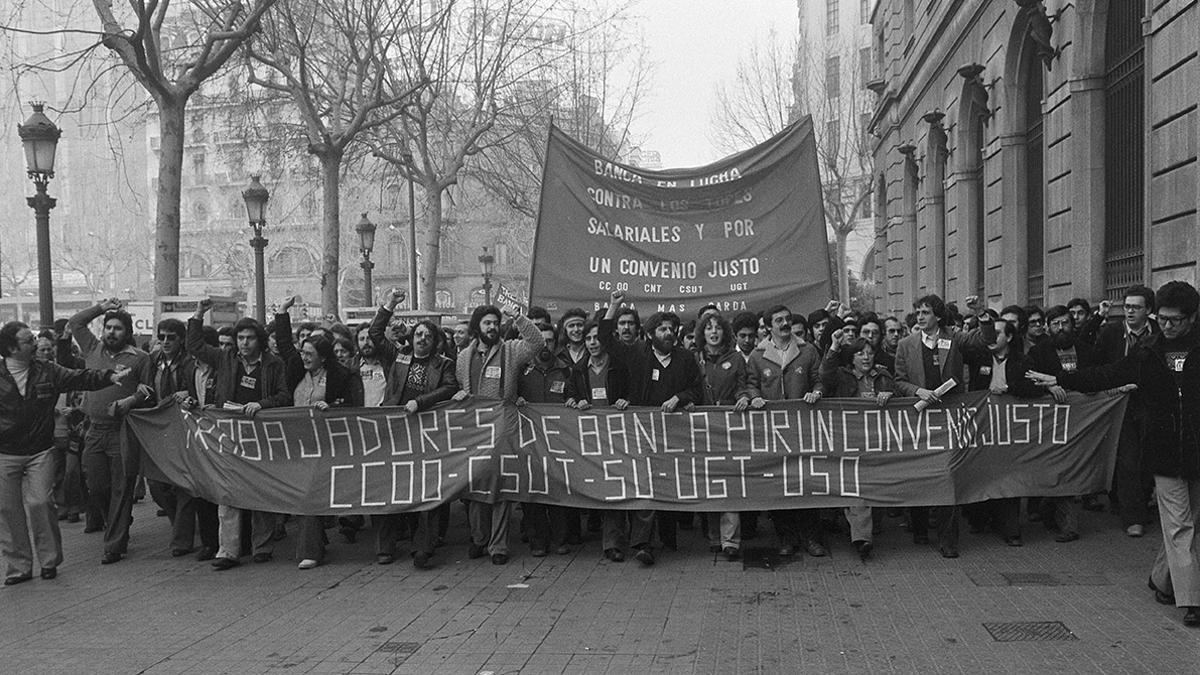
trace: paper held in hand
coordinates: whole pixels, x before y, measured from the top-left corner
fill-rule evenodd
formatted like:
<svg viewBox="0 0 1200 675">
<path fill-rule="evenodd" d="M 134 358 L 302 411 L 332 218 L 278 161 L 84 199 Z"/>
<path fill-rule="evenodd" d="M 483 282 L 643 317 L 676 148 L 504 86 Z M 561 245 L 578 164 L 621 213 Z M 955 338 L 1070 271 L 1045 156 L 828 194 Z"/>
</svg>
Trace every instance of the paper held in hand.
<svg viewBox="0 0 1200 675">
<path fill-rule="evenodd" d="M 956 380 L 954 378 L 950 378 L 934 390 L 935 394 L 939 397 L 943 396 L 951 391 L 957 384 Z M 919 400 L 914 404 L 914 408 L 919 411 L 923 410 L 928 407 L 929 403 L 924 400 Z"/>
</svg>

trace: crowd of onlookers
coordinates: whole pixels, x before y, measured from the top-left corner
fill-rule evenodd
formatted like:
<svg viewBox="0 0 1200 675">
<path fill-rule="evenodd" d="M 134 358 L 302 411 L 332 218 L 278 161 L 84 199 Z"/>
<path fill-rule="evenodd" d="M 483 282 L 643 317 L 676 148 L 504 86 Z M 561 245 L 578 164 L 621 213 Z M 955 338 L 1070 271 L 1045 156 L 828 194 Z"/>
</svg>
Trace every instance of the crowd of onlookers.
<svg viewBox="0 0 1200 675">
<path fill-rule="evenodd" d="M 1130 391 L 1111 491 L 1074 498 L 1001 499 L 978 504 L 888 511 L 867 506 L 701 514 L 618 510 L 586 511 L 558 506 L 466 501 L 470 557 L 507 563 L 514 509 L 520 509 L 519 534 L 534 556 L 569 553 L 596 534 L 606 559 L 654 565 L 657 551 L 677 549 L 679 530 L 700 530 L 714 552 L 735 560 L 769 520 L 777 554 L 825 556 L 832 537 L 845 535 L 863 561 L 874 553 L 874 538 L 889 516 L 902 518 L 915 544 L 935 544 L 942 557 L 959 557 L 961 520 L 973 532 L 993 531 L 1010 546 L 1022 546 L 1021 521 L 1040 521 L 1063 544 L 1080 538 L 1080 510 L 1113 510 L 1129 537 L 1141 537 L 1152 523 L 1162 528 L 1164 546 L 1149 580 L 1157 600 L 1187 608 L 1185 623 L 1200 626 L 1200 564 L 1192 537 L 1200 509 L 1200 359 L 1194 356 L 1198 295 L 1189 284 L 1171 281 L 1156 292 L 1140 285 L 1127 289 L 1120 305 L 1076 299 L 1050 307 L 1011 305 L 995 311 L 971 296 L 961 309 L 932 294 L 917 299 L 904 317 L 861 312 L 834 301 L 805 315 L 781 305 L 726 317 L 711 304 L 689 318 L 662 311 L 644 317 L 614 292 L 601 312 L 569 309 L 556 319 L 539 306 L 512 312 L 485 305 L 451 327 L 424 320 L 409 326 L 393 313 L 405 294 L 396 290 L 369 323 L 351 327 L 333 321 L 292 323 L 292 299 L 283 302 L 268 326 L 247 317 L 221 329 L 203 324 L 209 301 L 201 302 L 191 320 L 162 319 L 150 344 L 137 345 L 130 316 L 116 299 L 106 300 L 38 333 L 13 321 L 0 330 L 0 537 L 7 586 L 33 578 L 33 547 L 44 579 L 55 578 L 62 557 L 59 521 L 83 524 L 84 532 L 103 532 L 103 565 L 117 562 L 126 554 L 133 503 L 147 492 L 171 524 L 168 546 L 172 556 L 194 555 L 221 570 L 272 559 L 277 541 L 293 535 L 302 570 L 322 564 L 332 527 L 347 541 L 371 533 L 379 565 L 395 563 L 402 542 L 409 542 L 414 566 L 430 567 L 447 534 L 450 504 L 414 514 L 340 518 L 287 516 L 210 503 L 184 487 L 141 478 L 138 453 L 122 446 L 121 426 L 128 411 L 172 399 L 184 406 L 219 406 L 251 417 L 264 407 L 404 407 L 413 412 L 469 397 L 586 407 L 654 406 L 668 412 L 701 405 L 759 408 L 771 400 L 855 397 L 886 405 L 892 396 L 916 397 L 935 405 L 946 392 L 980 391 L 1065 400 L 1067 391 Z M 99 338 L 91 329 L 101 319 Z"/>
</svg>

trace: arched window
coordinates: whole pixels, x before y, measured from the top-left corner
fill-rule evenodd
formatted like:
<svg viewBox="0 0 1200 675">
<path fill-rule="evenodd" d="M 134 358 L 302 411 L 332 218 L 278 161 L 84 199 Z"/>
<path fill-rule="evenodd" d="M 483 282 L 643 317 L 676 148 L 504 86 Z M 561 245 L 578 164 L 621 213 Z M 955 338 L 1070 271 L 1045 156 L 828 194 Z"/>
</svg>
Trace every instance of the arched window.
<svg viewBox="0 0 1200 675">
<path fill-rule="evenodd" d="M 984 297 L 987 265 L 984 184 L 984 153 L 986 125 L 989 116 L 988 93 L 977 76 L 972 76 L 964 84 L 960 118 L 957 153 L 959 176 L 955 188 L 959 195 L 955 217 L 957 224 L 959 247 L 958 271 L 968 292 Z"/>
<path fill-rule="evenodd" d="M 1144 239 L 1143 219 L 1144 197 L 1144 99 L 1142 2 L 1108 2 L 1105 50 L 1105 139 L 1104 156 L 1105 192 L 1104 265 L 1106 293 L 1110 299 L 1120 300 L 1128 286 L 1142 282 Z"/>
<path fill-rule="evenodd" d="M 315 274 L 316 270 L 312 255 L 305 249 L 295 246 L 285 246 L 271 258 L 269 270 L 272 275 L 289 276 L 299 276 Z"/>
<path fill-rule="evenodd" d="M 1026 256 L 1028 281 L 1027 299 L 1029 303 L 1041 305 L 1045 295 L 1044 272 L 1045 245 L 1044 240 L 1045 219 L 1044 182 L 1044 152 L 1045 148 L 1042 106 L 1044 91 L 1044 66 L 1042 60 L 1032 53 L 1033 49 L 1027 48 L 1028 53 L 1023 66 L 1022 91 L 1024 99 L 1026 169 L 1023 176 L 1025 183 Z"/>
</svg>

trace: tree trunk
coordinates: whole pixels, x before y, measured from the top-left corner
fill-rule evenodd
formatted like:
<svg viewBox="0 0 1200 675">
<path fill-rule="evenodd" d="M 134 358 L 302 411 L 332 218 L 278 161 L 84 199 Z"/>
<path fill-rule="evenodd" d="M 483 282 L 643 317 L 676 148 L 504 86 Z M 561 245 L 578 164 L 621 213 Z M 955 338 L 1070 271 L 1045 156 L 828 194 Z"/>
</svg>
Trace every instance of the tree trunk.
<svg viewBox="0 0 1200 675">
<path fill-rule="evenodd" d="M 440 253 L 440 240 L 443 223 L 443 215 L 441 199 L 442 188 L 425 186 L 424 192 L 426 204 L 427 224 L 427 243 L 424 249 L 420 282 L 420 298 L 419 307 L 431 310 L 436 309 L 436 293 L 438 266 Z"/>
<path fill-rule="evenodd" d="M 321 303 L 323 315 L 339 313 L 340 229 L 340 165 L 344 154 L 339 150 L 325 149 L 318 153 L 321 162 L 323 210 L 322 220 L 323 242 L 321 273 Z"/>
<path fill-rule="evenodd" d="M 837 228 L 835 232 L 837 255 L 838 293 L 840 302 L 844 305 L 850 307 L 849 286 L 849 271 L 847 265 L 847 241 L 849 232 L 843 228 Z"/>
<path fill-rule="evenodd" d="M 181 188 L 185 123 L 186 98 L 160 98 L 156 100 L 158 105 L 160 132 L 160 147 L 156 212 L 154 290 L 156 296 L 170 296 L 179 294 L 179 268 Z"/>
</svg>

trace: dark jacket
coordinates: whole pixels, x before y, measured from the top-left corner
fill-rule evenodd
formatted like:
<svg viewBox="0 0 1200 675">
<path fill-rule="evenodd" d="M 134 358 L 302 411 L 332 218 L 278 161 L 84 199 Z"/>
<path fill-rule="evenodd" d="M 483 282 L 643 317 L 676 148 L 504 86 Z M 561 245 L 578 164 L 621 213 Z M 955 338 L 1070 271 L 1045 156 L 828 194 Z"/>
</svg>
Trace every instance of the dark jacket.
<svg viewBox="0 0 1200 675">
<path fill-rule="evenodd" d="M 572 363 L 569 357 L 560 352 L 554 355 L 549 365 L 543 364 L 535 357 L 524 367 L 518 381 L 518 396 L 529 403 L 564 403 L 567 399 L 566 392 L 568 383 L 572 376 Z"/>
<path fill-rule="evenodd" d="M 1040 372 L 1059 376 L 1064 372 L 1063 365 L 1052 340 L 1044 340 L 1032 347 L 1026 357 L 1025 361 L 1028 368 Z M 1079 344 L 1077 340 L 1074 346 L 1077 360 L 1076 368 L 1085 368 L 1098 365 L 1093 349 L 1085 344 Z"/>
<path fill-rule="evenodd" d="M 237 386 L 236 376 L 239 357 L 236 350 L 226 351 L 205 343 L 202 330 L 203 324 L 202 320 L 190 318 L 187 325 L 186 346 L 189 355 L 210 365 L 215 370 L 215 400 L 210 402 L 218 406 L 234 399 Z M 265 349 L 267 345 L 263 345 L 260 369 L 261 386 L 263 398 L 259 402 L 262 408 L 278 407 L 291 405 L 292 391 L 288 386 L 285 369 L 283 361 Z"/>
<path fill-rule="evenodd" d="M 629 373 L 629 400 L 631 404 L 643 406 L 659 406 L 674 395 L 678 400 L 678 408 L 691 404 L 699 404 L 703 397 L 703 388 L 700 370 L 693 354 L 679 347 L 673 349 L 670 356 L 670 364 L 664 368 L 655 355 L 650 341 L 632 345 L 626 345 L 615 339 L 615 320 L 604 319 L 600 322 L 598 333 L 606 343 L 611 357 L 624 363 Z M 659 373 L 655 386 L 651 384 L 654 372 Z"/>
<path fill-rule="evenodd" d="M 746 361 L 736 350 L 732 350 L 711 359 L 703 350 L 698 352 L 696 357 L 702 373 L 703 383 L 703 393 L 702 404 L 707 405 L 733 405 L 740 398 L 746 395 Z"/>
<path fill-rule="evenodd" d="M 1007 393 L 1020 397 L 1034 398 L 1046 395 L 1046 391 L 1031 382 L 1024 375 L 1029 369 L 1025 357 L 1018 351 L 1013 349 L 1011 342 L 1008 355 L 1005 361 L 1005 377 L 1008 388 Z M 982 391 L 990 389 L 993 358 L 990 351 L 972 353 L 966 356 L 966 363 L 969 374 L 968 391 Z"/>
<path fill-rule="evenodd" d="M 30 362 L 25 397 L 20 394 L 15 380 L 2 359 L 0 359 L 0 454 L 30 456 L 51 448 L 54 444 L 55 406 L 61 393 L 74 390 L 98 390 L 110 386 L 113 371 L 85 370 L 68 369 L 51 362 L 36 360 Z"/>
<path fill-rule="evenodd" d="M 334 407 L 361 407 L 363 403 L 363 386 L 357 372 L 347 369 L 331 357 L 324 364 L 326 376 L 324 401 Z M 284 362 L 288 390 L 294 394 L 296 388 L 305 377 L 306 371 L 301 356 L 294 343 L 290 323 L 290 316 L 286 313 L 278 313 L 275 317 L 275 329 L 276 345 L 279 357 Z"/>
<path fill-rule="evenodd" d="M 590 359 L 585 359 L 574 365 L 571 369 L 571 377 L 567 384 L 566 399 L 570 400 L 594 402 L 592 394 L 594 389 L 604 385 L 607 399 L 611 404 L 623 399 L 629 402 L 629 375 L 627 366 L 621 361 L 610 356 L 606 382 L 602 383 L 592 381 L 592 374 L 588 364 Z"/>
<path fill-rule="evenodd" d="M 1194 480 L 1200 479 L 1200 330 L 1193 328 L 1188 334 L 1170 342 L 1160 333 L 1150 342 L 1116 363 L 1088 368 L 1058 376 L 1058 383 L 1065 388 L 1086 392 L 1100 391 L 1131 383 L 1137 384 L 1143 416 L 1141 428 L 1144 467 L 1156 475 Z M 1168 362 L 1168 353 L 1185 353 L 1180 373 L 1175 371 L 1173 363 Z"/>
<path fill-rule="evenodd" d="M 858 398 L 858 380 L 854 373 L 853 368 L 842 364 L 839 350 L 829 349 L 822 360 L 820 371 L 820 376 L 825 396 L 843 398 Z M 866 373 L 865 377 L 871 378 L 875 393 L 894 391 L 894 380 L 890 372 L 881 365 L 876 364 Z"/>
<path fill-rule="evenodd" d="M 417 402 L 418 410 L 425 410 L 437 404 L 451 399 L 460 388 L 454 361 L 438 353 L 431 353 L 428 360 L 425 391 L 412 398 Z M 407 351 L 397 355 L 389 368 L 388 384 L 382 405 L 387 406 L 404 405 L 408 399 L 402 399 L 412 360 L 411 353 Z"/>
</svg>

